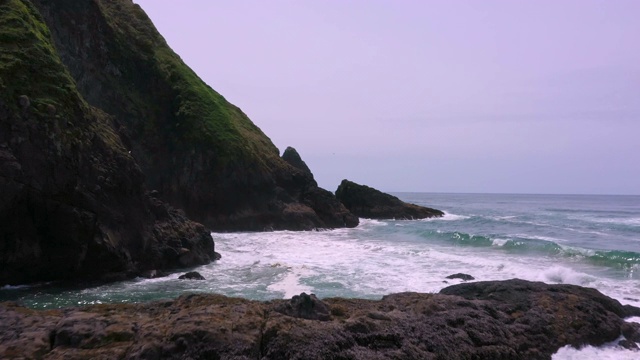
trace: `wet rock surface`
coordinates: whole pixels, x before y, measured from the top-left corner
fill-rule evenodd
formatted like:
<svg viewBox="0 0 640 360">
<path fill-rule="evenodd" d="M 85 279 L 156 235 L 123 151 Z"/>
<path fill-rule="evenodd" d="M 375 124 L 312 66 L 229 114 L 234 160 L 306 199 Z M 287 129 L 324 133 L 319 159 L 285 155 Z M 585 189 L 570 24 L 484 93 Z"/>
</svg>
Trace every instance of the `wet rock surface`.
<svg viewBox="0 0 640 360">
<path fill-rule="evenodd" d="M 200 273 L 195 271 L 191 271 L 179 276 L 178 279 L 183 280 L 206 280 Z"/>
<path fill-rule="evenodd" d="M 317 298 L 315 294 L 307 294 L 303 292 L 299 295 L 293 296 L 289 302 L 278 304 L 274 309 L 278 312 L 290 316 L 305 319 L 326 321 L 330 319 L 330 311 L 328 306 L 323 302 Z"/>
<path fill-rule="evenodd" d="M 359 217 L 375 219 L 386 219 L 409 220 L 436 217 L 440 217 L 445 214 L 439 210 L 408 203 L 402 201 L 396 197 L 367 186 L 358 184 L 345 179 L 340 184 L 335 193 L 338 200 L 342 202 L 347 209 Z"/>
<path fill-rule="evenodd" d="M 548 359 L 562 346 L 598 345 L 615 340 L 622 332 L 629 335 L 624 344 L 633 349 L 637 328 L 624 322 L 628 308 L 594 290 L 570 285 L 550 285 L 519 280 L 468 283 L 447 287 L 437 294 L 402 293 L 389 295 L 380 300 L 330 298 L 320 301 L 312 295 L 302 294 L 291 299 L 261 302 L 215 295 L 184 295 L 175 300 L 140 304 L 99 305 L 91 307 L 41 311 L 23 308 L 13 303 L 0 303 L 0 358 L 90 359 L 184 359 L 188 358 L 259 359 Z M 321 313 L 326 319 L 308 319 L 300 314 Z"/>
<path fill-rule="evenodd" d="M 464 281 L 474 280 L 476 279 L 472 276 L 468 274 L 460 273 L 455 273 L 457 274 L 453 274 L 446 277 L 448 279 L 460 279 Z"/>
</svg>

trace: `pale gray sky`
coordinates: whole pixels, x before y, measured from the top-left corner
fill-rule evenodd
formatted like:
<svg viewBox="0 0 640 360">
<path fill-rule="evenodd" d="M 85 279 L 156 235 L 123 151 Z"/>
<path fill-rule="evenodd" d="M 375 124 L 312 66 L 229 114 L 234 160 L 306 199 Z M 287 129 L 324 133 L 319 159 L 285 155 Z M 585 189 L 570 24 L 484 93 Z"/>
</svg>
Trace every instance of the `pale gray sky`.
<svg viewBox="0 0 640 360">
<path fill-rule="evenodd" d="M 310 167 L 320 185 L 333 192 L 343 177 L 387 191 L 640 194 L 640 0 L 432 1 L 385 0 L 269 1 L 133 0 L 145 10 L 169 44 L 202 79 L 241 109 L 267 134 L 281 151 L 288 146 L 295 147 Z"/>
</svg>

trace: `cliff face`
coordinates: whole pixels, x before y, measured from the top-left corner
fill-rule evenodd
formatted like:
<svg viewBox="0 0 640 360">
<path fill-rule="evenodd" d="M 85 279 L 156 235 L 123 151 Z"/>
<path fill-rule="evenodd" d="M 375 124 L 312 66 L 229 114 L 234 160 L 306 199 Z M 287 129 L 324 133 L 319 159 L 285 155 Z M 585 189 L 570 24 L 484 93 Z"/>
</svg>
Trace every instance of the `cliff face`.
<svg viewBox="0 0 640 360">
<path fill-rule="evenodd" d="M 33 0 L 51 30 L 56 47 L 63 62 L 78 85 L 78 90 L 89 104 L 115 115 L 118 133 L 142 169 L 150 188 L 157 190 L 159 197 L 186 211 L 188 215 L 216 230 L 245 230 L 330 228 L 357 225 L 357 219 L 330 193 L 321 191 L 311 177 L 281 159 L 278 150 L 266 135 L 248 119 L 246 115 L 203 82 L 168 46 L 139 6 L 128 0 L 65 0 L 57 1 Z"/>
<path fill-rule="evenodd" d="M 147 194 L 141 170 L 115 130 L 116 120 L 106 113 L 88 104 L 79 92 L 73 79 L 59 58 L 48 28 L 34 5 L 26 0 L 1 0 L 0 5 L 0 143 L 0 285 L 49 280 L 83 278 L 108 280 L 133 276 L 143 270 L 184 267 L 207 263 L 215 257 L 214 245 L 208 231 L 200 224 L 190 221 L 180 212 Z M 89 3 L 82 1 L 60 1 L 65 4 Z"/>
</svg>

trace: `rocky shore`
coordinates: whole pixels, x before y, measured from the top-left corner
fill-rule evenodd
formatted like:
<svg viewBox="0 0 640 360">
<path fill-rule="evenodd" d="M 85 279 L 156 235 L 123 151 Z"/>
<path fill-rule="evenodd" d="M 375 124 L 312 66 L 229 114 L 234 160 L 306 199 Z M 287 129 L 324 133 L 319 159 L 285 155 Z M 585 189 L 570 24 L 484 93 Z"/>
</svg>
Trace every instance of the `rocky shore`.
<svg viewBox="0 0 640 360">
<path fill-rule="evenodd" d="M 640 308 L 624 306 L 594 290 L 571 285 L 551 285 L 514 279 L 506 281 L 465 283 L 444 288 L 439 294 L 402 293 L 389 295 L 377 300 L 331 298 L 320 300 L 304 293 L 291 299 L 262 302 L 216 295 L 192 294 L 173 300 L 139 304 L 102 305 L 54 310 L 31 310 L 12 303 L 0 303 L 0 358 L 18 358 L 47 359 L 361 359 L 548 359 L 562 346 L 600 345 L 624 337 L 623 344 L 633 348 L 640 339 L 640 324 L 624 322 L 624 317 L 640 315 Z"/>
</svg>

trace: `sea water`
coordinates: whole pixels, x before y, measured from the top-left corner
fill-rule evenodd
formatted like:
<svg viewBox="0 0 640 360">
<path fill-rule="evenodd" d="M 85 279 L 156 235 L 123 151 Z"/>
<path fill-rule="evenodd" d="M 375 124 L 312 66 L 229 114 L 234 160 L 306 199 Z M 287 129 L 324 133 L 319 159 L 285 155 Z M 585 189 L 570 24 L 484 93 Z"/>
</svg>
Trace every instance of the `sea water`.
<svg viewBox="0 0 640 360">
<path fill-rule="evenodd" d="M 462 281 L 446 279 L 448 275 L 461 272 L 471 275 L 478 281 L 518 278 L 549 283 L 573 284 L 594 288 L 624 304 L 640 306 L 640 196 L 459 194 L 397 193 L 402 200 L 443 210 L 447 214 L 441 218 L 411 221 L 401 220 L 361 220 L 360 225 L 352 229 L 298 232 L 284 231 L 253 233 L 212 233 L 222 260 L 197 268 L 207 281 L 180 281 L 177 274 L 157 279 L 138 279 L 106 285 L 73 289 L 47 285 L 0 289 L 0 300 L 13 300 L 34 308 L 48 308 L 103 303 L 136 302 L 176 297 L 186 292 L 216 293 L 259 300 L 287 298 L 302 292 L 315 293 L 321 298 L 338 296 L 377 299 L 388 293 L 407 291 L 434 292 Z M 556 353 L 554 359 L 637 359 L 640 353 L 620 349 L 610 344 L 599 348 L 588 347 L 578 350 L 567 347 Z"/>
</svg>

